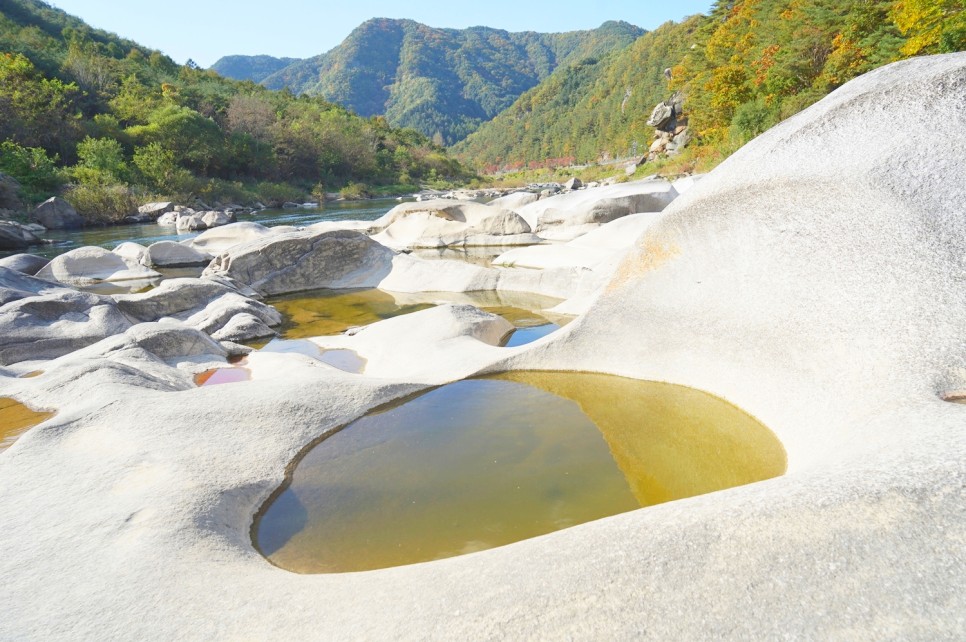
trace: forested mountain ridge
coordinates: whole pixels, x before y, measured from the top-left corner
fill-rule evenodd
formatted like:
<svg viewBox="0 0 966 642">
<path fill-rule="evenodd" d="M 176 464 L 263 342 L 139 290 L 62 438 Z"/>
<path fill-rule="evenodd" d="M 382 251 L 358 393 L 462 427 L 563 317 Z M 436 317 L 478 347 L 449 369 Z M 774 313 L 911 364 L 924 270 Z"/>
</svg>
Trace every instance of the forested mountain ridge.
<svg viewBox="0 0 966 642">
<path fill-rule="evenodd" d="M 689 153 L 699 162 L 702 158 L 719 159 L 765 129 L 810 105 L 849 80 L 876 67 L 910 56 L 966 49 L 966 14 L 963 0 L 717 0 L 709 14 L 663 25 L 626 48 L 592 65 L 564 66 L 454 148 L 459 157 L 493 169 L 543 163 L 547 158 L 569 162 L 591 162 L 603 157 L 646 153 L 654 131 L 646 123 L 655 104 L 680 90 L 695 140 Z"/>
<path fill-rule="evenodd" d="M 381 118 L 363 118 L 322 99 L 271 91 L 253 83 L 230 80 L 190 64 L 178 65 L 165 55 L 91 26 L 38 0 L 1 0 L 0 5 L 0 171 L 20 180 L 23 200 L 31 203 L 65 189 L 70 201 L 90 219 L 113 220 L 129 213 L 139 200 L 163 195 L 167 198 L 275 202 L 346 187 L 352 195 L 365 192 L 368 186 L 397 186 L 399 190 L 415 189 L 419 183 L 465 178 L 470 175 L 441 149 L 416 131 L 392 128 Z"/>
<path fill-rule="evenodd" d="M 238 80 L 246 80 L 258 83 L 272 74 L 294 63 L 301 59 L 284 57 L 280 58 L 266 55 L 233 55 L 222 57 L 212 65 L 210 69 L 227 78 Z"/>
<path fill-rule="evenodd" d="M 363 116 L 385 115 L 390 125 L 414 128 L 442 143 L 455 143 L 513 103 L 520 95 L 550 75 L 558 67 L 590 58 L 597 58 L 626 47 L 643 34 L 643 30 L 624 22 L 606 22 L 597 29 L 554 34 L 528 32 L 514 33 L 486 27 L 474 27 L 462 30 L 433 28 L 410 20 L 375 18 L 360 25 L 340 45 L 321 55 L 297 62 L 263 79 L 261 84 L 274 89 L 286 88 L 298 94 L 316 95 L 345 106 Z"/>
</svg>

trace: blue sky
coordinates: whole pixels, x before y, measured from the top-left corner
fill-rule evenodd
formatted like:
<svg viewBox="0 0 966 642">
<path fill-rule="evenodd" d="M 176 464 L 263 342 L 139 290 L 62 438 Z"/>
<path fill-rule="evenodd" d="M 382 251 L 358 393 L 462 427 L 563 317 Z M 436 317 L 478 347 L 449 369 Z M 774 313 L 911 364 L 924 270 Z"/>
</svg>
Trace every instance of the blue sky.
<svg viewBox="0 0 966 642">
<path fill-rule="evenodd" d="M 205 68 L 225 54 L 262 54 L 303 58 L 323 53 L 341 42 L 354 27 L 372 17 L 408 18 L 436 27 L 464 28 L 469 26 L 482 25 L 514 31 L 554 32 L 593 28 L 608 20 L 623 20 L 649 30 L 669 20 L 679 20 L 685 16 L 709 11 L 713 0 L 656 1 L 652 0 L 560 0 L 549 2 L 512 0 L 403 2 L 399 0 L 323 2 L 316 0 L 236 0 L 230 3 L 199 0 L 127 0 L 123 3 L 100 0 L 47 0 L 53 5 L 81 18 L 95 27 L 107 30 L 168 54 L 177 62 L 184 63 L 189 57 Z"/>
</svg>

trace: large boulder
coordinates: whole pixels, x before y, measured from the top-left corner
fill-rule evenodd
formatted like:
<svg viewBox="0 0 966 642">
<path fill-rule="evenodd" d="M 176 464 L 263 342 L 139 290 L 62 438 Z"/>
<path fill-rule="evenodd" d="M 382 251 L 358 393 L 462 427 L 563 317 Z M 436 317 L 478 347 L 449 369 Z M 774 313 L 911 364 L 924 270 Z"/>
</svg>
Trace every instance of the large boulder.
<svg viewBox="0 0 966 642">
<path fill-rule="evenodd" d="M 42 244 L 43 240 L 38 237 L 34 232 L 25 226 L 14 221 L 4 220 L 0 220 L 0 250 L 22 250 L 34 245 Z"/>
<path fill-rule="evenodd" d="M 37 255 L 21 253 L 2 258 L 0 258 L 0 267 L 8 268 L 28 275 L 33 276 L 49 262 L 48 258 L 42 257 Z"/>
<path fill-rule="evenodd" d="M 31 220 L 35 221 L 47 229 L 70 229 L 79 228 L 84 225 L 84 220 L 68 202 L 58 197 L 52 197 L 39 205 L 30 215 Z"/>
<path fill-rule="evenodd" d="M 181 267 L 203 266 L 208 264 L 212 258 L 209 254 L 197 250 L 189 246 L 172 241 L 159 241 L 149 246 L 146 250 L 145 263 L 152 267 L 164 267 L 168 268 Z"/>
<path fill-rule="evenodd" d="M 483 245 L 515 245 L 536 243 L 541 241 L 531 234 L 530 225 L 517 213 L 497 206 L 491 206 L 469 201 L 434 200 L 417 203 L 404 203 L 395 207 L 373 223 L 373 228 L 382 230 L 372 238 L 394 249 L 426 248 Z"/>
<path fill-rule="evenodd" d="M 173 202 L 152 202 L 140 206 L 138 209 L 138 214 L 146 215 L 156 219 L 162 215 L 174 211 L 175 206 Z"/>
<path fill-rule="evenodd" d="M 571 192 L 543 199 L 519 209 L 518 213 L 531 225 L 540 237 L 552 240 L 570 240 L 599 226 L 621 217 L 641 212 L 660 212 L 678 196 L 677 192 L 667 180 L 643 180 Z"/>
<path fill-rule="evenodd" d="M 208 211 L 203 214 L 202 219 L 208 229 L 224 226 L 236 222 L 236 217 L 230 210 L 222 210 L 220 211 Z"/>
<path fill-rule="evenodd" d="M 153 321 L 164 317 L 185 318 L 204 308 L 214 301 L 228 294 L 237 294 L 238 290 L 226 283 L 208 279 L 186 278 L 165 279 L 156 287 L 146 292 L 131 294 L 121 294 L 113 296 L 119 307 L 126 315 L 139 322 Z"/>
<path fill-rule="evenodd" d="M 248 341 L 272 335 L 274 331 L 265 329 L 281 324 L 283 318 L 274 308 L 258 301 L 228 284 L 210 279 L 177 278 L 165 280 L 157 287 L 147 292 L 114 296 L 119 309 L 131 319 L 140 322 L 172 319 L 221 339 L 236 341 Z M 251 323 L 250 318 L 258 319 L 258 324 Z"/>
<path fill-rule="evenodd" d="M 247 313 L 239 313 L 232 316 L 224 326 L 211 335 L 214 340 L 231 342 L 250 341 L 276 336 L 276 332 L 257 316 Z"/>
<path fill-rule="evenodd" d="M 540 194 L 529 191 L 514 192 L 492 200 L 487 204 L 493 207 L 499 207 L 513 211 L 517 211 L 521 208 L 537 201 L 540 199 Z"/>
<path fill-rule="evenodd" d="M 254 222 L 238 222 L 214 229 L 208 230 L 189 240 L 182 242 L 197 250 L 215 256 L 235 246 L 273 235 L 273 228 L 269 228 Z"/>
<path fill-rule="evenodd" d="M 147 247 L 135 242 L 127 241 L 121 243 L 114 248 L 112 252 L 125 259 L 126 261 L 148 266 L 147 257 Z"/>
<path fill-rule="evenodd" d="M 23 210 L 23 204 L 20 198 L 20 193 L 21 187 L 18 181 L 12 177 L 6 174 L 0 173 L 0 210 L 9 210 L 15 212 Z"/>
<path fill-rule="evenodd" d="M 274 331 L 264 332 L 261 328 L 281 325 L 282 319 L 281 314 L 271 306 L 231 291 L 215 299 L 199 309 L 178 314 L 173 316 L 187 325 L 203 331 L 213 336 L 218 336 L 219 340 L 242 341 L 251 340 L 273 335 Z M 254 327 L 246 321 L 250 317 L 257 319 L 261 325 Z M 237 316 L 246 319 L 245 323 L 239 325 Z M 224 329 L 230 326 L 230 330 Z"/>
<path fill-rule="evenodd" d="M 72 285 L 88 285 L 102 281 L 117 281 L 160 278 L 160 274 L 141 265 L 135 261 L 125 258 L 101 247 L 81 247 L 58 256 L 37 273 L 37 277 Z"/>
<path fill-rule="evenodd" d="M 307 231 L 270 236 L 237 246 L 215 258 L 204 272 L 205 276 L 226 276 L 267 296 L 323 288 L 346 288 L 375 287 L 392 269 L 393 251 L 361 233 L 350 231 L 316 232 Z"/>
<path fill-rule="evenodd" d="M 747 635 L 833 637 L 847 631 L 860 637 L 961 637 L 966 556 L 950 555 L 966 537 L 966 438 L 966 407 L 943 400 L 948 393 L 966 388 L 966 163 L 966 53 L 907 60 L 867 73 L 755 139 L 692 187 L 636 244 L 599 300 L 566 337 L 565 349 L 549 348 L 526 359 L 526 367 L 618 372 L 626 376 L 674 382 L 714 392 L 764 421 L 786 447 L 790 471 L 782 478 L 686 502 L 671 512 L 630 518 L 612 533 L 640 533 L 619 549 L 639 557 L 648 576 L 673 590 L 643 591 L 640 576 L 623 571 L 624 553 L 593 567 L 614 595 L 647 594 L 649 615 L 634 616 L 639 630 L 664 638 L 699 637 L 718 625 L 740 623 Z M 732 586 L 749 588 L 738 598 L 721 601 Z M 725 570 L 708 586 L 706 568 Z"/>
<path fill-rule="evenodd" d="M 205 213 L 201 212 L 187 214 L 179 214 L 175 220 L 175 226 L 178 232 L 186 232 L 204 230 L 208 229 L 208 224 L 204 221 Z"/>
<path fill-rule="evenodd" d="M 131 326 L 131 321 L 119 311 L 111 298 L 40 283 L 35 294 L 21 289 L 21 296 L 0 306 L 0 366 L 22 361 L 55 358 L 94 343 L 104 338 L 124 331 Z M 0 268 L 1 281 L 6 268 Z M 0 287 L 0 303 L 4 299 Z"/>
</svg>

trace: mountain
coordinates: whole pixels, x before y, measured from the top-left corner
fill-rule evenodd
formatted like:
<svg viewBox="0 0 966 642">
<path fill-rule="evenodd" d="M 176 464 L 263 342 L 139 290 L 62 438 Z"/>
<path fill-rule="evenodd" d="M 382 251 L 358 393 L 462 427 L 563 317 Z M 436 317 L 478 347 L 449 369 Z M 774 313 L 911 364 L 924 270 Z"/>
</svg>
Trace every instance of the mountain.
<svg viewBox="0 0 966 642">
<path fill-rule="evenodd" d="M 909 56 L 966 49 L 966 14 L 961 0 L 803 0 L 790 3 L 785 0 L 717 0 L 709 14 L 665 24 L 623 49 L 594 62 L 564 65 L 495 118 L 453 148 L 458 157 L 482 165 L 512 167 L 558 158 L 565 162 L 591 162 L 603 155 L 622 156 L 647 153 L 655 130 L 646 124 L 655 105 L 680 90 L 691 133 L 697 138 L 685 155 L 700 168 L 714 163 L 772 125 L 810 105 L 849 80 L 871 69 Z"/>
<path fill-rule="evenodd" d="M 251 56 L 241 55 L 223 56 L 209 68 L 226 78 L 244 81 L 246 80 L 258 83 L 272 74 L 288 66 L 300 61 L 300 59 L 287 57 L 279 58 L 266 55 L 257 55 Z"/>
<path fill-rule="evenodd" d="M 587 59 L 595 59 L 629 45 L 645 32 L 625 22 L 607 22 L 597 29 L 556 34 L 514 33 L 482 26 L 462 30 L 433 28 L 413 21 L 377 18 L 360 25 L 339 45 L 325 54 L 294 63 L 261 80 L 264 86 L 274 89 L 286 88 L 298 94 L 316 95 L 347 107 L 362 116 L 385 115 L 390 125 L 413 128 L 443 143 L 455 143 L 511 105 L 522 94 L 550 75 L 556 68 Z"/>
<path fill-rule="evenodd" d="M 562 67 L 537 86 L 522 95 L 514 104 L 452 148 L 457 156 L 494 170 L 500 165 L 557 159 L 562 163 L 595 161 L 601 154 L 630 155 L 635 141 L 643 152 L 649 144 L 653 129 L 645 124 L 655 104 L 669 96 L 664 70 L 676 64 L 688 50 L 694 33 L 705 21 L 704 16 L 696 16 L 681 23 L 668 23 L 646 34 L 626 49 L 599 59 L 592 59 Z"/>
<path fill-rule="evenodd" d="M 22 202 L 36 202 L 61 193 L 90 221 L 112 222 L 129 214 L 146 199 L 189 201 L 197 197 L 205 201 L 278 203 L 341 189 L 356 195 L 370 191 L 411 191 L 423 182 L 443 187 L 450 181 L 462 181 L 472 176 L 442 149 L 414 130 L 392 128 L 383 118 L 364 118 L 322 98 L 272 91 L 251 82 L 235 81 L 192 65 L 179 65 L 163 54 L 91 26 L 39 0 L 0 0 L 0 171 L 20 181 Z"/>
</svg>

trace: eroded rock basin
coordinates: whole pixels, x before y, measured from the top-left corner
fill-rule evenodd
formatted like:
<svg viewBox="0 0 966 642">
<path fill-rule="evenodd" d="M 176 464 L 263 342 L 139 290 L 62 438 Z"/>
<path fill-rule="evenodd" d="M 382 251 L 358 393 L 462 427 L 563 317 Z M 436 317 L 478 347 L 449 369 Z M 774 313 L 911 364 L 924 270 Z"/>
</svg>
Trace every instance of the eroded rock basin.
<svg viewBox="0 0 966 642">
<path fill-rule="evenodd" d="M 560 299 L 527 293 L 497 293 L 488 291 L 457 293 L 391 293 L 378 289 L 324 290 L 314 291 L 272 298 L 266 300 L 283 314 L 284 321 L 279 333 L 281 339 L 290 340 L 340 334 L 353 327 L 363 326 L 387 319 L 429 308 L 444 302 L 470 303 L 486 311 L 502 316 L 522 331 L 516 338 L 509 338 L 508 346 L 520 345 L 550 333 L 572 320 L 569 315 L 554 314 L 544 311 L 560 303 Z"/>
<path fill-rule="evenodd" d="M 289 484 L 271 499 L 252 527 L 255 544 L 276 566 L 302 573 L 361 571 L 439 559 L 496 547 L 634 509 L 771 478 L 786 471 L 785 451 L 775 436 L 752 416 L 709 394 L 685 387 L 597 374 L 553 372 L 515 372 L 449 384 L 366 415 L 315 445 L 295 466 Z"/>
<path fill-rule="evenodd" d="M 0 453 L 13 445 L 17 438 L 32 427 L 39 424 L 53 416 L 53 412 L 39 412 L 31 409 L 13 399 L 0 397 Z"/>
</svg>

